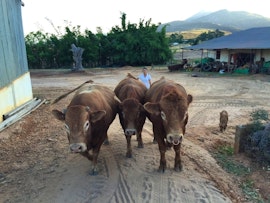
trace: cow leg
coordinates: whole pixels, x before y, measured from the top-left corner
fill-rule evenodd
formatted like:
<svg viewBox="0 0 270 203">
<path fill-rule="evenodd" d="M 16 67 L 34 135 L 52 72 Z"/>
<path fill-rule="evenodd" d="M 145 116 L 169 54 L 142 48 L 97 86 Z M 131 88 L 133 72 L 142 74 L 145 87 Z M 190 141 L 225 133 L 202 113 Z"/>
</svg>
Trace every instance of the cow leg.
<svg viewBox="0 0 270 203">
<path fill-rule="evenodd" d="M 164 141 L 164 139 L 160 138 L 160 135 L 157 140 L 159 148 L 160 154 L 160 165 L 158 170 L 159 172 L 163 172 L 164 173 L 166 169 L 166 160 L 165 155 L 166 149 L 166 145 Z"/>
<path fill-rule="evenodd" d="M 167 151 L 161 150 L 160 151 L 160 165 L 158 170 L 159 172 L 163 172 L 164 173 L 166 169 L 166 165 L 165 152 Z"/>
<path fill-rule="evenodd" d="M 132 158 L 132 154 L 131 143 L 131 136 L 127 135 L 126 134 L 127 148 L 126 157 L 128 158 Z"/>
<path fill-rule="evenodd" d="M 93 156 L 89 154 L 89 151 L 84 151 L 86 152 L 81 152 L 81 155 L 85 156 L 85 157 L 89 159 L 87 160 L 93 161 Z"/>
<path fill-rule="evenodd" d="M 91 172 L 90 170 L 90 175 L 94 175 L 92 176 L 98 175 L 97 160 L 99 153 L 99 151 L 100 147 L 97 147 L 93 149 L 93 156 L 92 154 L 93 159 L 92 162 L 93 166 Z"/>
<path fill-rule="evenodd" d="M 175 171 L 179 172 L 180 171 L 182 170 L 182 166 L 180 154 L 181 144 L 177 144 L 179 145 L 174 145 L 175 157 L 175 163 L 174 167 Z"/>
<path fill-rule="evenodd" d="M 153 144 L 157 144 L 157 140 L 154 132 L 154 134 L 153 138 L 154 136 L 153 140 Z M 153 133 L 154 131 L 154 126 L 153 128 Z"/>
<path fill-rule="evenodd" d="M 161 135 L 165 134 L 165 132 L 163 128 L 160 127 L 162 126 L 153 125 L 153 131 L 155 140 L 157 141 L 160 153 L 160 165 L 158 171 L 158 172 L 162 172 L 164 173 L 166 169 L 166 160 L 165 156 L 166 148 L 166 144 L 164 140 L 164 136 Z"/>
<path fill-rule="evenodd" d="M 105 145 L 109 145 L 108 135 L 106 135 L 106 138 L 104 142 L 102 143 Z"/>
<path fill-rule="evenodd" d="M 144 116 L 144 117 L 140 119 L 136 128 L 137 128 L 137 134 L 138 148 L 142 148 L 144 147 L 142 139 L 142 131 L 146 118 L 146 116 Z"/>
<path fill-rule="evenodd" d="M 143 148 L 144 147 L 142 139 L 141 133 L 140 131 L 137 135 L 138 147 L 139 148 Z"/>
<path fill-rule="evenodd" d="M 153 139 L 153 144 L 157 144 L 157 139 L 156 141 L 155 135 Z"/>
</svg>

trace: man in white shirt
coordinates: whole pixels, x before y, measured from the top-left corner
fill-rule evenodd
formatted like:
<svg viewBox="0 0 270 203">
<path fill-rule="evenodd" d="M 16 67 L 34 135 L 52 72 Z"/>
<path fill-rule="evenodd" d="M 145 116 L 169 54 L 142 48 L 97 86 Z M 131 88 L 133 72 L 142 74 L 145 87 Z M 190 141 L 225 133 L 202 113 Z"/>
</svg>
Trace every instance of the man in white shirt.
<svg viewBox="0 0 270 203">
<path fill-rule="evenodd" d="M 151 76 L 148 72 L 147 74 L 147 69 L 148 68 L 144 67 L 141 74 L 139 75 L 138 79 L 144 83 L 147 89 L 149 89 L 151 85 Z"/>
</svg>

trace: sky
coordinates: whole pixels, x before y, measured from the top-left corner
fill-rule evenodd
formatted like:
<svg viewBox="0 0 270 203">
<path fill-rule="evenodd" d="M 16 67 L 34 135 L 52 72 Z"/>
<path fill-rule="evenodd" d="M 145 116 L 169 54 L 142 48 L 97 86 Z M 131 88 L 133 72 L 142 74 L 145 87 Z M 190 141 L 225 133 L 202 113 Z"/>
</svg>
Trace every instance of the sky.
<svg viewBox="0 0 270 203">
<path fill-rule="evenodd" d="M 178 0 L 167 0 L 163 1 L 149 0 L 100 0 L 96 1 L 92 0 L 40 0 L 23 0 L 25 5 L 22 8 L 22 15 L 24 31 L 25 35 L 31 32 L 35 32 L 39 30 L 50 33 L 54 33 L 54 29 L 52 25 L 63 28 L 69 25 L 75 26 L 80 25 L 83 32 L 86 28 L 96 34 L 97 27 L 100 27 L 104 33 L 110 31 L 112 27 L 121 24 L 121 13 L 125 13 L 127 22 L 138 24 L 142 19 L 146 21 L 150 19 L 152 23 L 156 24 L 161 23 L 166 23 L 178 20 L 184 20 L 192 16 L 201 11 L 217 11 L 222 9 L 226 9 L 230 11 L 245 11 L 261 15 L 270 18 L 270 12 L 265 0 L 188 0 L 184 1 Z"/>
</svg>

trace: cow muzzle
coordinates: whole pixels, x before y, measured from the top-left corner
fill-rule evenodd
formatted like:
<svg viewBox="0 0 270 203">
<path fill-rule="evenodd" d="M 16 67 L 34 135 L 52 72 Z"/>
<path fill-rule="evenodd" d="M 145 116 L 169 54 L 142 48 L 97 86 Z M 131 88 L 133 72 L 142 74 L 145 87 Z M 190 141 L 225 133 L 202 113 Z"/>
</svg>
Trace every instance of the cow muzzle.
<svg viewBox="0 0 270 203">
<path fill-rule="evenodd" d="M 167 137 L 167 142 L 168 142 L 174 145 L 177 145 L 181 143 L 183 139 L 183 134 L 168 134 Z"/>
<path fill-rule="evenodd" d="M 84 143 L 72 143 L 74 144 L 70 144 L 70 148 L 71 152 L 76 153 L 78 153 L 83 152 L 87 150 L 86 144 Z"/>
<path fill-rule="evenodd" d="M 136 129 L 125 129 L 125 135 L 128 136 L 136 135 L 136 131 L 137 133 Z"/>
</svg>

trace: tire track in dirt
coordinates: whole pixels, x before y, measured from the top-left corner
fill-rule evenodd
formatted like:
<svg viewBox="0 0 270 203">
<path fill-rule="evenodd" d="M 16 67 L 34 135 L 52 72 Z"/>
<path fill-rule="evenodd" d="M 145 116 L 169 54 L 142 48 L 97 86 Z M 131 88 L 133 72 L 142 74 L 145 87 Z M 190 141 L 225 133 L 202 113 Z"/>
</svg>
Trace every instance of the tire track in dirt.
<svg viewBox="0 0 270 203">
<path fill-rule="evenodd" d="M 158 145 L 152 143 L 153 138 L 150 131 L 144 129 L 143 134 L 143 139 L 146 147 L 142 149 L 137 149 L 137 142 L 134 137 L 132 140 L 133 156 L 131 159 L 125 158 L 126 143 L 122 131 L 118 131 L 123 135 L 114 135 L 114 139 L 112 141 L 112 150 L 115 155 L 120 175 L 119 183 L 111 201 L 109 202 L 140 202 L 144 203 L 153 202 L 197 202 L 195 201 L 204 202 L 230 202 L 227 197 L 222 196 L 221 192 L 204 179 L 198 177 L 198 173 L 195 179 L 192 174 L 194 169 L 190 166 L 190 162 L 187 166 L 187 170 L 178 173 L 173 170 L 174 152 L 173 150 L 169 150 L 166 154 L 168 167 L 164 174 L 157 172 L 159 161 L 159 156 Z M 146 123 L 146 129 L 149 129 L 151 123 Z M 184 155 L 184 164 L 188 159 Z M 218 201 L 211 201 L 215 199 Z"/>
<path fill-rule="evenodd" d="M 118 171 L 119 175 L 118 181 L 115 186 L 115 191 L 112 195 L 112 197 L 108 202 L 114 203 L 121 202 L 136 202 L 134 199 L 132 192 L 130 190 L 130 186 L 127 182 L 127 180 L 125 174 L 123 173 L 124 167 L 129 167 L 130 164 L 125 156 L 126 150 L 126 140 L 121 127 L 119 123 L 119 120 L 118 115 L 117 117 L 110 128 L 110 130 L 112 133 L 110 137 L 109 138 L 111 143 L 110 148 L 111 146 L 111 150 L 110 153 L 113 154 L 116 166 L 114 169 Z M 123 167 L 121 160 L 125 160 L 127 161 L 123 163 Z M 108 159 L 108 163 L 109 165 L 109 161 Z"/>
<path fill-rule="evenodd" d="M 110 202 L 116 202 L 114 203 L 121 202 L 135 202 L 134 198 L 133 197 L 131 191 L 130 193 L 130 189 L 127 183 L 125 178 L 124 178 L 122 173 L 120 173 L 120 179 L 118 183 L 117 189 L 114 195 L 114 199 L 116 200 Z"/>
<path fill-rule="evenodd" d="M 231 99 L 224 100 L 224 99 L 219 102 L 214 100 L 212 101 L 208 99 L 205 101 L 195 101 L 192 103 L 190 108 L 195 107 L 210 107 L 214 108 L 227 107 L 237 107 L 250 106 L 254 106 L 258 103 L 252 102 L 250 102 L 246 100 L 240 99 L 235 99 L 231 100 Z"/>
<path fill-rule="evenodd" d="M 121 129 L 119 136 L 114 138 L 113 143 L 114 147 L 113 152 L 118 158 L 118 163 L 120 174 L 120 179 L 116 193 L 114 195 L 114 199 L 112 202 L 160 202 L 160 190 L 162 189 L 155 190 L 154 187 L 164 185 L 167 189 L 167 185 L 161 184 L 155 184 L 155 182 L 152 178 L 153 169 L 153 165 L 156 165 L 157 160 L 154 156 L 153 158 L 154 152 L 153 150 L 151 155 L 143 152 L 144 149 L 150 147 L 152 144 L 153 137 L 148 130 L 143 130 L 143 140 L 146 147 L 142 149 L 137 148 L 137 142 L 134 136 L 131 143 L 133 151 L 133 158 L 129 159 L 125 157 L 126 147 L 126 140 Z M 139 166 L 141 165 L 140 160 L 141 158 L 148 161 L 144 161 L 145 165 L 142 167 Z M 156 191 L 157 196 L 155 199 L 155 194 L 152 193 Z M 151 125 L 147 121 L 145 125 Z"/>
</svg>

